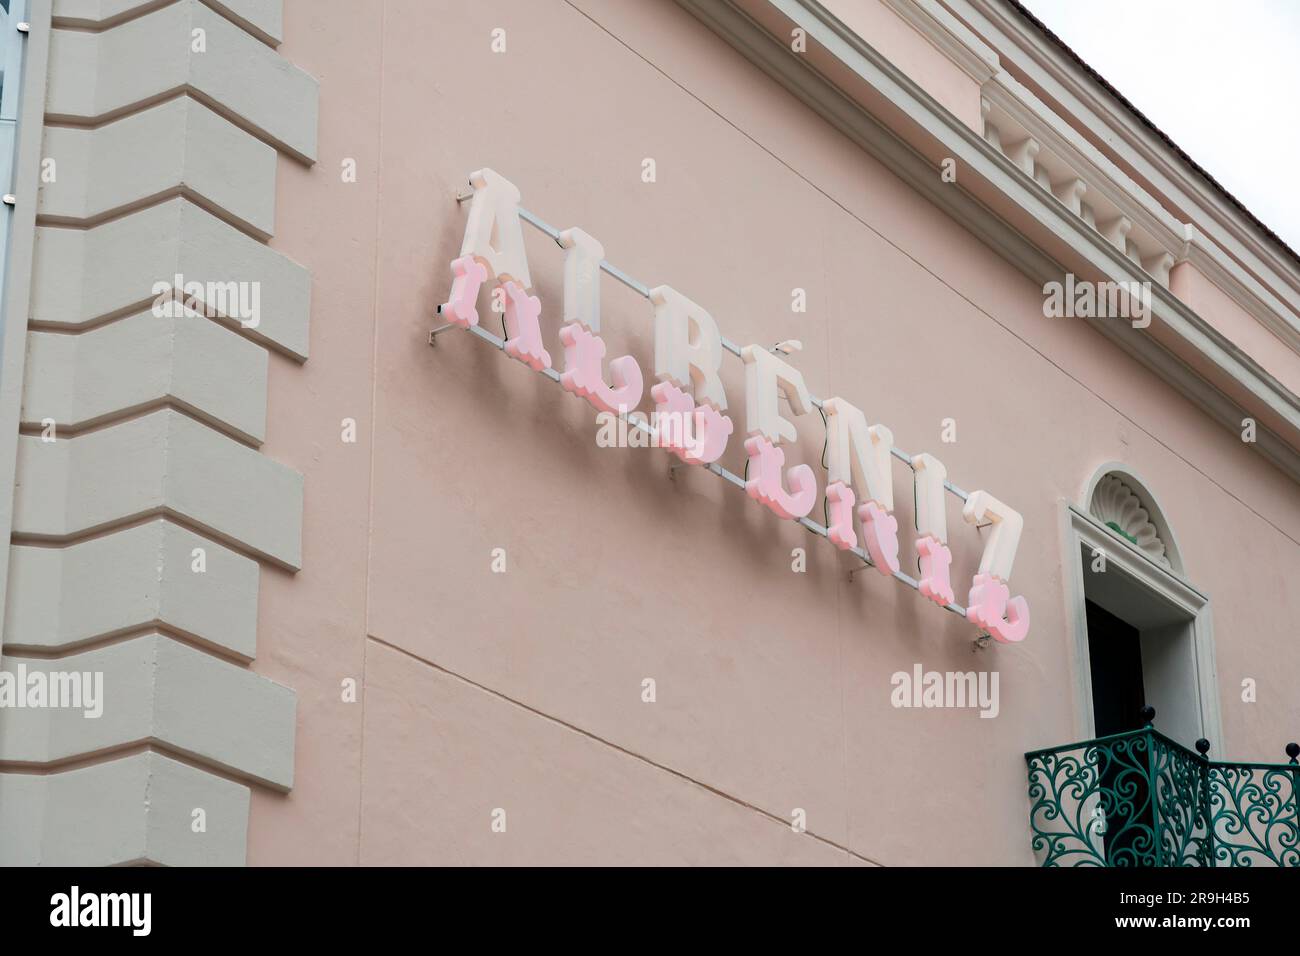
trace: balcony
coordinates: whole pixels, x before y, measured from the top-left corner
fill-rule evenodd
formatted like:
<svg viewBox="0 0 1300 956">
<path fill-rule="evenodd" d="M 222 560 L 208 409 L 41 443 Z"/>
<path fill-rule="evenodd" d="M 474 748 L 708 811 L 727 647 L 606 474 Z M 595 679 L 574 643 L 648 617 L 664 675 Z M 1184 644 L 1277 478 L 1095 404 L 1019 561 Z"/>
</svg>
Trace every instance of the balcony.
<svg viewBox="0 0 1300 956">
<path fill-rule="evenodd" d="M 1149 722 L 1154 713 L 1148 708 L 1147 726 L 1139 730 L 1027 753 L 1032 848 L 1042 866 L 1155 867 L 1300 867 L 1300 816 L 1297 811 L 1297 794 L 1300 789 L 1300 746 L 1288 744 L 1289 764 L 1235 763 L 1208 760 L 1208 741 L 1197 741 L 1198 754 L 1186 749 L 1154 729 Z"/>
</svg>

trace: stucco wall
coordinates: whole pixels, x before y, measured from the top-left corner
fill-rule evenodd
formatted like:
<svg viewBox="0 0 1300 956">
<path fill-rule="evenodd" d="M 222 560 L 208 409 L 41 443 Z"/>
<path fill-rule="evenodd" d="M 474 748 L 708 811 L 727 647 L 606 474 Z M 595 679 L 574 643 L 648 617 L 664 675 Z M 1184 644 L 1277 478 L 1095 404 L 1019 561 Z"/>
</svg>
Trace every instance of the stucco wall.
<svg viewBox="0 0 1300 956">
<path fill-rule="evenodd" d="M 34 0 L 14 219 L 28 231 L 12 257 L 0 408 L 0 474 L 16 473 L 3 578 L 3 669 L 100 671 L 108 687 L 102 720 L 45 709 L 0 712 L 0 863 L 1031 863 L 1023 751 L 1084 737 L 1064 556 L 1065 514 L 1103 462 L 1120 461 L 1157 496 L 1192 584 L 1210 596 L 1223 732 L 1215 756 L 1276 761 L 1300 721 L 1292 622 L 1300 611 L 1300 500 L 1294 482 L 1080 320 L 1043 318 L 1043 291 L 830 127 L 670 0 L 389 0 L 175 0 Z M 1034 612 L 1028 642 L 975 650 L 973 626 L 869 570 L 848 579 L 856 561 L 697 468 L 670 473 L 664 451 L 598 448 L 592 408 L 471 336 L 454 330 L 428 345 L 464 229 L 466 174 L 485 165 L 512 179 L 532 213 L 599 237 L 609 259 L 648 285 L 669 284 L 709 309 L 729 338 L 742 344 L 802 340 L 794 361 L 817 396 L 845 398 L 890 427 L 900 448 L 939 455 L 957 486 L 994 493 L 1026 518 L 1012 583 Z M 973 128 L 980 122 L 974 82 L 883 2 L 835 6 Z M 999 672 L 999 715 L 891 707 L 891 674 L 924 670 Z M 262 321 L 154 315 L 155 282 L 184 279 L 259 284 Z M 1187 263 L 1174 290 L 1285 380 L 1266 335 Z M 612 354 L 652 358 L 651 305 L 606 276 L 603 333 Z M 542 233 L 524 230 L 548 349 L 560 361 L 561 251 Z M 984 542 L 948 498 L 955 584 L 962 602 Z M 913 568 L 911 472 L 894 462 L 905 570 Z M 820 467 L 824 429 L 811 411 L 787 460 Z M 723 374 L 738 431 L 745 421 L 742 364 L 728 355 Z M 738 433 L 721 464 L 745 470 Z M 806 290 L 807 313 L 790 311 L 793 289 Z M 1242 702 L 1242 680 L 1257 681 L 1257 702 Z"/>
<path fill-rule="evenodd" d="M 1212 597 L 1227 756 L 1277 760 L 1297 716 L 1292 688 L 1300 663 L 1290 632 L 1300 596 L 1284 579 L 1300 567 L 1300 502 L 1291 483 L 1082 323 L 1043 319 L 1041 291 L 803 108 L 675 5 L 618 0 L 530 3 L 391 2 L 370 18 L 342 0 L 285 3 L 283 54 L 321 81 L 319 163 L 311 169 L 280 158 L 275 248 L 313 273 L 310 363 L 271 354 L 265 453 L 299 470 L 307 481 L 301 573 L 263 568 L 257 671 L 298 691 L 298 735 L 294 790 L 253 792 L 248 862 L 725 862 L 1030 863 L 1023 750 L 1075 739 L 1074 677 L 1061 570 L 1061 511 L 1104 460 L 1124 460 L 1158 493 L 1194 582 Z M 668 282 L 707 307 L 739 343 L 802 339 L 796 363 L 818 396 L 841 395 L 892 427 L 901 448 L 940 454 L 956 484 L 991 490 L 1026 518 L 1013 582 L 1032 604 L 1034 629 L 1026 644 L 973 652 L 971 626 L 871 572 L 847 578 L 852 561 L 715 478 L 693 470 L 670 481 L 662 451 L 596 448 L 592 409 L 469 335 L 452 333 L 427 346 L 465 222 L 453 195 L 480 166 L 494 167 L 522 189 L 524 205 L 559 228 L 577 224 L 603 241 L 608 258 L 646 283 Z M 889 676 L 918 662 L 927 669 L 1000 671 L 1001 715 L 891 708 Z M 650 305 L 607 277 L 602 287 L 609 354 L 651 355 Z M 530 263 L 553 356 L 560 298 L 560 250 L 527 229 Z M 949 508 L 959 589 L 978 561 L 981 539 Z M 818 462 L 823 434 L 816 413 L 799 420 L 801 440 L 789 461 Z M 737 413 L 744 405 L 740 362 L 729 357 L 724 380 Z M 912 522 L 909 474 L 898 465 L 900 527 Z M 1259 703 L 1238 703 L 1242 677 L 1259 680 Z M 790 313 L 792 288 L 808 290 L 808 313 Z M 940 421 L 956 418 L 958 442 L 940 444 Z M 808 549 L 808 573 L 791 573 L 793 547 Z M 506 549 L 508 572 L 491 573 L 491 549 Z M 805 809 L 809 834 L 790 831 L 793 809 Z M 658 182 L 640 181 L 643 158 L 656 160 Z M 735 441 L 722 462 L 738 473 L 744 464 Z M 644 677 L 656 679 L 657 702 L 641 702 Z M 491 831 L 493 809 L 506 809 L 507 832 Z M 507 52 L 490 50 L 495 27 L 506 29 Z M 345 418 L 357 421 L 357 442 L 340 439 Z M 356 703 L 343 699 L 346 679 L 360 683 Z M 340 176 L 345 159 L 356 160 L 357 182 Z"/>
</svg>

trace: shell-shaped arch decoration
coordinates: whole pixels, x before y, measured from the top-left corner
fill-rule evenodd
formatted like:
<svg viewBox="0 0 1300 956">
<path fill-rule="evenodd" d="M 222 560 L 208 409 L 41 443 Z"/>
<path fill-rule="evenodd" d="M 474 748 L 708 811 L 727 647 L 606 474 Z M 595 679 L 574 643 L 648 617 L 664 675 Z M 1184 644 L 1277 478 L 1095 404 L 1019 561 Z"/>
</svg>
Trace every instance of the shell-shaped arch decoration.
<svg viewBox="0 0 1300 956">
<path fill-rule="evenodd" d="M 1092 516 L 1120 536 L 1127 540 L 1162 567 L 1171 568 L 1171 563 L 1166 553 L 1166 546 L 1142 501 L 1127 484 L 1113 475 L 1106 475 L 1098 483 L 1094 491 L 1089 509 Z"/>
</svg>

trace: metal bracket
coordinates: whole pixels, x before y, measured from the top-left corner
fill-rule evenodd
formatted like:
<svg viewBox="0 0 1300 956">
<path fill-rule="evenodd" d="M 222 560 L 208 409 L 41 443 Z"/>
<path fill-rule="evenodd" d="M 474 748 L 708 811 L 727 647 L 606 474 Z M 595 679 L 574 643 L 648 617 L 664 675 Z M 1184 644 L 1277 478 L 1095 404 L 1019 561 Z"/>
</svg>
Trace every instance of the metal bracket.
<svg viewBox="0 0 1300 956">
<path fill-rule="evenodd" d="M 474 194 L 474 189 L 471 187 L 463 187 L 455 193 L 455 198 L 458 203 L 462 203 L 471 199 Z"/>
<path fill-rule="evenodd" d="M 455 327 L 454 325 L 450 323 L 434 329 L 429 332 L 428 343 L 431 346 L 436 346 L 436 337 L 440 334 Z"/>
<path fill-rule="evenodd" d="M 980 634 L 972 643 L 972 653 L 986 649 L 990 646 L 992 639 L 991 635 L 986 632 Z"/>
</svg>

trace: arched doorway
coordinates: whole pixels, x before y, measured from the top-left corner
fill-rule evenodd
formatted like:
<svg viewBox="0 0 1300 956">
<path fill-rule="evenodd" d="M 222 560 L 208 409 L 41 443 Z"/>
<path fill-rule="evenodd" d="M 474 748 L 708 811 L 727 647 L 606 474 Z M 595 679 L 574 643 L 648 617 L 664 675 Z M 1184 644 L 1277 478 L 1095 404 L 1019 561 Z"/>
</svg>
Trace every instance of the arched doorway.
<svg viewBox="0 0 1300 956">
<path fill-rule="evenodd" d="M 1171 525 L 1148 486 L 1121 463 L 1111 463 L 1096 470 L 1079 504 L 1067 504 L 1066 582 L 1074 633 L 1077 714 L 1083 737 L 1096 737 L 1140 728 L 1143 705 L 1155 707 L 1157 729 L 1189 749 L 1199 737 L 1206 737 L 1217 750 L 1222 744 L 1209 598 L 1189 582 Z"/>
</svg>

